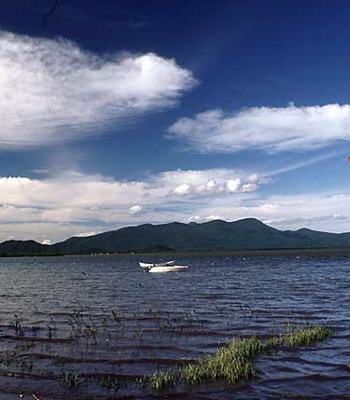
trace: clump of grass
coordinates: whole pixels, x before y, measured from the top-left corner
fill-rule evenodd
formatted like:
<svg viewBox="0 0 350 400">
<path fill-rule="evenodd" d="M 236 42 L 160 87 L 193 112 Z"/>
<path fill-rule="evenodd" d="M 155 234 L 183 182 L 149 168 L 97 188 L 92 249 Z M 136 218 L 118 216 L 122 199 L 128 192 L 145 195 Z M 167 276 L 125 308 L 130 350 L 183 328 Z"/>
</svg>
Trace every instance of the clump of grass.
<svg viewBox="0 0 350 400">
<path fill-rule="evenodd" d="M 82 379 L 79 375 L 72 371 L 65 371 L 62 373 L 62 377 L 61 379 L 63 386 L 67 387 L 68 388 L 74 388 L 78 386 L 82 383 Z"/>
<path fill-rule="evenodd" d="M 293 333 L 286 335 L 281 338 L 281 344 L 291 347 L 305 346 L 321 341 L 325 340 L 331 336 L 332 330 L 328 327 L 316 327 L 297 331 Z"/>
<path fill-rule="evenodd" d="M 169 371 L 156 373 L 145 379 L 154 390 L 161 391 L 174 386 L 178 383 L 184 383 L 190 385 L 196 385 L 218 381 L 222 381 L 229 384 L 233 384 L 242 381 L 249 380 L 256 377 L 256 372 L 253 366 L 253 359 L 260 355 L 265 354 L 279 346 L 295 347 L 302 346 L 306 346 L 326 339 L 330 337 L 332 333 L 331 329 L 327 327 L 309 327 L 311 328 L 299 330 L 293 333 L 275 337 L 262 341 L 255 337 L 235 340 L 212 355 L 206 356 L 200 359 L 195 363 L 190 363 L 182 368 L 174 369 Z"/>
<path fill-rule="evenodd" d="M 143 382 L 143 384 L 150 383 L 151 387 L 157 391 L 161 391 L 174 386 L 178 383 L 179 383 L 181 378 L 181 374 L 180 370 L 174 369 L 174 370 L 163 372 L 159 372 L 152 375 L 147 379 L 147 377 Z"/>
<path fill-rule="evenodd" d="M 13 327 L 15 331 L 16 336 L 24 336 L 24 332 L 22 328 L 20 319 L 18 318 L 17 314 L 14 314 L 15 318 L 15 320 L 13 326 Z"/>
<path fill-rule="evenodd" d="M 115 392 L 119 391 L 119 390 L 121 386 L 119 382 L 116 377 L 112 376 L 113 375 L 109 375 L 107 376 L 103 376 L 100 381 L 101 386 L 102 386 L 109 389 L 114 389 Z"/>
<path fill-rule="evenodd" d="M 191 385 L 197 385 L 204 382 L 211 382 L 221 380 L 231 384 L 241 380 L 247 380 L 255 377 L 255 372 L 251 360 L 263 351 L 264 347 L 261 341 L 254 337 L 248 339 L 238 340 L 231 343 L 227 346 L 222 348 L 212 355 L 207 356 L 199 360 L 198 364 L 189 364 L 182 369 L 182 375 L 185 383 Z"/>
</svg>

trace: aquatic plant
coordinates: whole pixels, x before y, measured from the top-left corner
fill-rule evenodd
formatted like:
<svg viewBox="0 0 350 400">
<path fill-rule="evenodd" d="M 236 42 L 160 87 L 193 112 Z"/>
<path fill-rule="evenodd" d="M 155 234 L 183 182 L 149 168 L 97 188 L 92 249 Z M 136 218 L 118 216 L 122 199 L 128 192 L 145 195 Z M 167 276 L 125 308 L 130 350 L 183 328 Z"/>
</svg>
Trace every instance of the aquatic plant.
<svg viewBox="0 0 350 400">
<path fill-rule="evenodd" d="M 12 350 L 7 350 L 9 351 L 6 351 L 1 354 L 0 355 L 0 363 L 5 365 L 8 366 L 12 365 L 13 364 L 17 361 L 17 357 L 18 355 L 16 351 Z"/>
<path fill-rule="evenodd" d="M 53 332 L 57 330 L 57 325 L 55 320 L 53 316 L 51 314 L 50 316 L 50 320 L 47 324 L 46 326 L 47 328 L 47 335 L 49 339 L 51 339 L 53 335 Z"/>
<path fill-rule="evenodd" d="M 97 344 L 97 338 L 96 340 L 97 334 L 97 327 L 93 326 L 86 325 L 84 328 L 83 333 L 86 338 L 90 338 L 93 339 L 94 343 Z"/>
<path fill-rule="evenodd" d="M 285 335 L 276 336 L 263 341 L 255 337 L 244 339 L 238 339 L 223 347 L 213 354 L 205 356 L 196 362 L 192 362 L 181 368 L 177 368 L 169 371 L 159 372 L 145 378 L 152 388 L 158 391 L 164 390 L 178 383 L 184 383 L 190 385 L 220 381 L 230 384 L 248 380 L 256 377 L 256 372 L 253 366 L 253 360 L 258 356 L 269 352 L 281 346 L 293 347 L 306 346 L 329 338 L 333 331 L 328 327 L 311 327 L 306 329 L 302 329 Z"/>
<path fill-rule="evenodd" d="M 68 319 L 67 322 L 71 329 L 71 338 L 73 339 L 84 338 L 88 341 L 92 341 L 93 344 L 97 345 L 97 335 L 98 327 L 96 322 L 91 318 L 85 315 L 82 310 L 78 310 L 71 314 Z"/>
<path fill-rule="evenodd" d="M 289 347 L 306 346 L 316 342 L 324 340 L 331 336 L 332 330 L 328 327 L 316 327 L 312 328 L 306 329 L 301 329 L 293 333 L 288 334 L 280 338 L 280 343 Z"/>
<path fill-rule="evenodd" d="M 103 376 L 100 380 L 100 385 L 106 388 L 110 389 L 114 389 L 115 392 L 119 391 L 120 387 L 121 387 L 120 383 L 116 377 L 112 375 L 106 375 L 108 376 Z"/>
<path fill-rule="evenodd" d="M 63 371 L 61 379 L 62 385 L 68 388 L 73 388 L 78 386 L 82 383 L 82 379 L 79 375 L 74 372 L 69 370 L 70 371 L 66 370 L 68 371 Z"/>
<path fill-rule="evenodd" d="M 18 318 L 17 314 L 14 314 L 15 320 L 13 324 L 13 327 L 15 331 L 16 336 L 24 336 L 24 332 L 22 328 L 20 319 Z"/>
<path fill-rule="evenodd" d="M 179 382 L 181 378 L 181 375 L 180 370 L 173 369 L 175 370 L 163 372 L 159 372 L 152 375 L 148 378 L 144 379 L 142 383 L 146 384 L 148 380 L 150 384 L 152 388 L 158 391 L 160 391 L 173 386 Z"/>
<path fill-rule="evenodd" d="M 114 321 L 115 321 L 119 323 L 123 322 L 124 318 L 124 316 L 122 312 L 118 310 L 111 310 Z"/>
</svg>

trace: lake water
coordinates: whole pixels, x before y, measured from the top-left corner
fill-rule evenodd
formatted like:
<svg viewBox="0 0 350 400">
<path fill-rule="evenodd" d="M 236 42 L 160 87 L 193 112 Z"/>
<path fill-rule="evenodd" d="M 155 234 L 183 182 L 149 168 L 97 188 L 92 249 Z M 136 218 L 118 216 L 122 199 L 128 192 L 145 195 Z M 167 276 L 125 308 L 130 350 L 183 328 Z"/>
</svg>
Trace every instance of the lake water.
<svg viewBox="0 0 350 400">
<path fill-rule="evenodd" d="M 177 262 L 192 266 L 186 273 L 150 274 L 142 272 L 137 264 L 139 257 L 100 256 L 96 257 L 11 258 L 0 260 L 0 399 L 33 399 L 33 393 L 40 399 L 112 399 L 118 397 L 153 399 L 159 398 L 180 399 L 233 399 L 296 398 L 340 398 L 350 393 L 350 258 L 292 257 L 279 256 L 255 258 L 215 257 L 180 258 Z M 312 347 L 281 351 L 258 359 L 255 363 L 259 378 L 253 382 L 231 386 L 218 384 L 189 389 L 182 387 L 160 395 L 139 386 L 135 381 L 137 377 L 184 363 L 216 349 L 234 338 L 250 335 L 264 336 L 284 332 L 290 325 L 325 324 L 335 327 L 335 334 L 331 339 Z M 104 377 L 109 375 L 119 378 L 120 386 L 118 390 L 101 386 Z M 79 386 L 67 389 L 61 376 L 78 376 Z"/>
</svg>

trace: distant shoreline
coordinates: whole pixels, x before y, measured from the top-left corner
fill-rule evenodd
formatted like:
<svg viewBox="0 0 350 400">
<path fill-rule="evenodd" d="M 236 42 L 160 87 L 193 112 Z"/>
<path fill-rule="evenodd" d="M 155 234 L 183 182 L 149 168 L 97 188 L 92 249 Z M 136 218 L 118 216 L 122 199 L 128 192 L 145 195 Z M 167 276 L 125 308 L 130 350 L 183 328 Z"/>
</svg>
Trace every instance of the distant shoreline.
<svg viewBox="0 0 350 400">
<path fill-rule="evenodd" d="M 176 257 L 197 257 L 220 256 L 247 257 L 252 257 L 257 256 L 261 257 L 265 256 L 267 257 L 277 255 L 289 256 L 308 255 L 314 255 L 337 256 L 341 255 L 346 256 L 350 256 L 350 248 L 292 248 L 287 249 L 253 249 L 205 251 L 171 251 L 149 252 L 137 252 L 115 253 L 96 253 L 86 254 L 82 253 L 72 254 L 59 254 L 61 253 L 49 254 L 42 253 L 34 254 L 0 254 L 0 258 L 19 258 L 26 257 L 30 258 L 53 257 L 137 257 L 135 256 L 143 257 L 175 258 Z"/>
<path fill-rule="evenodd" d="M 215 220 L 203 223 L 193 223 L 187 224 L 175 222 L 157 225 L 147 224 L 131 227 L 127 227 L 87 237 L 72 237 L 64 241 L 48 245 L 31 240 L 10 240 L 0 243 L 0 256 L 47 256 L 70 255 L 116 255 L 137 254 L 141 256 L 148 255 L 164 255 L 177 254 L 210 255 L 215 254 L 245 256 L 279 254 L 300 254 L 319 253 L 342 254 L 350 252 L 350 232 L 339 234 L 315 231 L 305 228 L 294 231 L 282 231 L 269 226 L 254 218 L 247 218 L 236 221 L 230 222 L 220 220 Z"/>
</svg>

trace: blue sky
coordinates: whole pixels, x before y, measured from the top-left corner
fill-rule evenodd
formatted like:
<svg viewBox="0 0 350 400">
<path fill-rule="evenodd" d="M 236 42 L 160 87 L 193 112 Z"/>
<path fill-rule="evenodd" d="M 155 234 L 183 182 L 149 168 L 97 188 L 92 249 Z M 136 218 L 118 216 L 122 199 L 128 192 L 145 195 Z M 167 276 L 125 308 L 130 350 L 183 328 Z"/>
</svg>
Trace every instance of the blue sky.
<svg viewBox="0 0 350 400">
<path fill-rule="evenodd" d="M 0 240 L 34 238 L 42 242 L 57 241 L 72 235 L 83 235 L 146 222 L 193 221 L 202 222 L 217 218 L 233 220 L 245 217 L 256 217 L 280 229 L 297 229 L 303 227 L 337 232 L 350 231 L 350 168 L 346 159 L 350 152 L 350 84 L 349 75 L 350 7 L 346 1 L 172 1 L 79 1 L 59 0 L 55 11 L 44 22 L 42 16 L 52 7 L 53 1 L 45 0 L 21 1 L 3 0 L 0 14 Z"/>
</svg>

